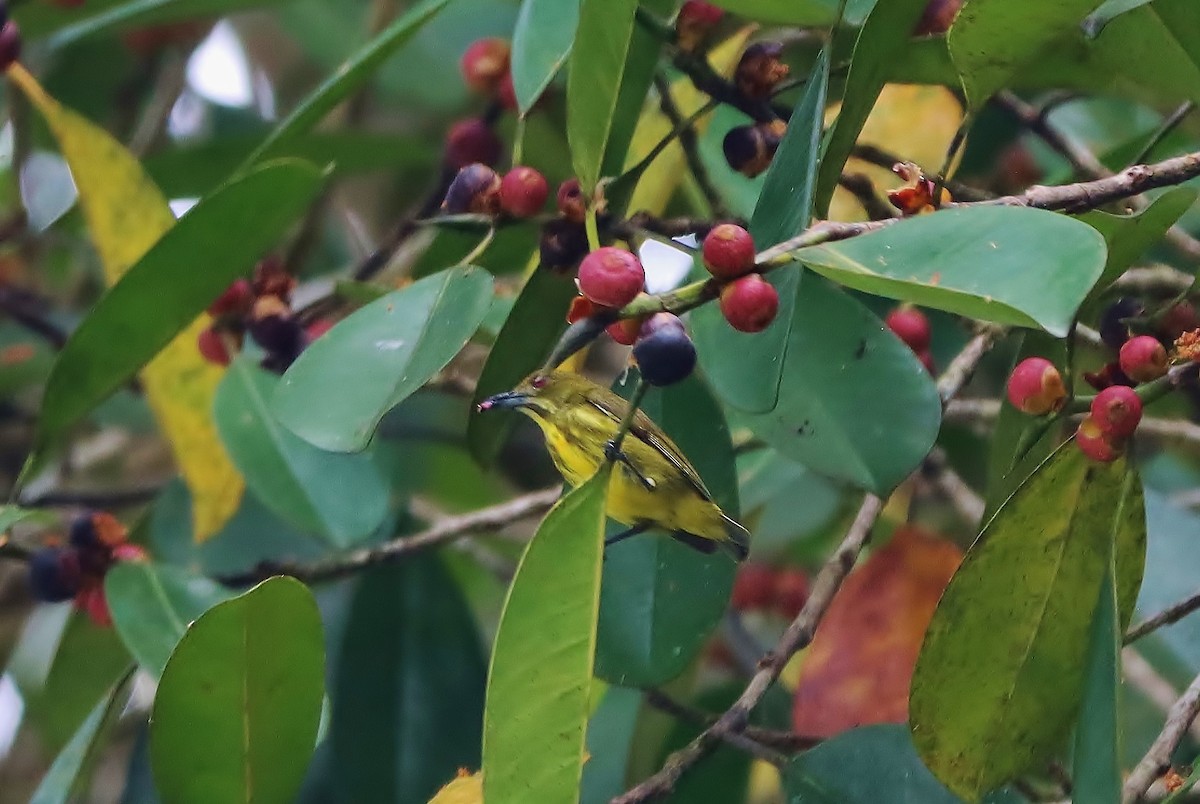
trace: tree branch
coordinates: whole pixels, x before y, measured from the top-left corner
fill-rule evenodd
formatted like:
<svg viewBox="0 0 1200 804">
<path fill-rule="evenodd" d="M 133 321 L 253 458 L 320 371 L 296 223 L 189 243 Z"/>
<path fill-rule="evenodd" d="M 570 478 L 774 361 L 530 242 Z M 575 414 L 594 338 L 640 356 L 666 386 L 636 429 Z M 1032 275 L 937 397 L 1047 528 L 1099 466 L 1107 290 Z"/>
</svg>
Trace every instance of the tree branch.
<svg viewBox="0 0 1200 804">
<path fill-rule="evenodd" d="M 1169 767 L 1172 753 L 1182 740 L 1200 710 L 1200 676 L 1197 676 L 1169 711 L 1164 727 L 1142 759 L 1128 776 L 1124 784 L 1122 799 L 1123 804 L 1132 804 L 1140 799 L 1154 781 Z"/>
<path fill-rule="evenodd" d="M 1176 622 L 1200 608 L 1200 591 L 1174 604 L 1131 627 L 1124 636 L 1124 644 L 1128 645 L 1162 627 Z"/>
</svg>

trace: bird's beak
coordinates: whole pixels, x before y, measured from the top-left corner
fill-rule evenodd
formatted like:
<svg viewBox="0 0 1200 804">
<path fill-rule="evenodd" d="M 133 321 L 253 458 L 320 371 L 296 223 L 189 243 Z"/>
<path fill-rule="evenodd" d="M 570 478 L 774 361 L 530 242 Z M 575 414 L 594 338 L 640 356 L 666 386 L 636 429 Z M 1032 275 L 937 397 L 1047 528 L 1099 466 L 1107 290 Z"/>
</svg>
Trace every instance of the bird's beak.
<svg viewBox="0 0 1200 804">
<path fill-rule="evenodd" d="M 481 412 L 490 410 L 509 409 L 516 409 L 524 406 L 529 403 L 529 399 L 528 395 L 515 391 L 509 391 L 498 394 L 492 396 L 479 403 L 477 410 Z"/>
</svg>

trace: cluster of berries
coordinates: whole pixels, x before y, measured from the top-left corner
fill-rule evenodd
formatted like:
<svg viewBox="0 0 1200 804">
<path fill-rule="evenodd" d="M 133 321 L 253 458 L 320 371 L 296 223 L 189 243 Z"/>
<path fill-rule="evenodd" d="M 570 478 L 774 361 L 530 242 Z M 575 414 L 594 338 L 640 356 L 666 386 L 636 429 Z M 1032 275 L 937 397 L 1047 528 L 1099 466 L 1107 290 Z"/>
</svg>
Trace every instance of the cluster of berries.
<svg viewBox="0 0 1200 804">
<path fill-rule="evenodd" d="M 103 585 L 105 574 L 116 562 L 144 560 L 146 553 L 139 547 L 127 542 L 127 529 L 113 515 L 103 512 L 83 514 L 72 522 L 68 545 L 43 547 L 32 554 L 29 563 L 30 589 L 37 600 L 48 602 L 74 601 L 74 606 L 98 625 L 109 626 L 111 621 Z"/>
<path fill-rule="evenodd" d="M 492 100 L 492 106 L 483 116 L 459 121 L 451 126 L 446 138 L 445 163 L 450 169 L 458 169 L 476 163 L 490 166 L 497 164 L 503 149 L 503 144 L 491 125 L 500 111 L 517 109 L 517 105 L 510 68 L 510 46 L 507 40 L 496 37 L 478 39 L 468 47 L 460 60 L 460 70 L 465 84 L 474 92 Z"/>
<path fill-rule="evenodd" d="M 481 163 L 473 163 L 460 169 L 449 186 L 441 208 L 448 214 L 463 214 L 468 213 L 495 216 L 503 213 L 514 218 L 529 218 L 541 211 L 549 195 L 549 186 L 544 176 L 534 168 L 526 166 L 514 166 L 502 178 L 490 167 Z"/>
<path fill-rule="evenodd" d="M 197 346 L 202 356 L 211 363 L 223 366 L 229 365 L 233 352 L 240 350 L 247 332 L 264 351 L 263 368 L 281 373 L 287 369 L 305 347 L 332 327 L 332 321 L 318 320 L 304 328 L 292 311 L 291 299 L 296 283 L 279 258 L 272 256 L 262 259 L 255 268 L 252 280 L 237 279 L 207 309 L 214 322 L 198 335 Z"/>
<path fill-rule="evenodd" d="M 747 562 L 740 566 L 735 577 L 731 600 L 732 609 L 742 612 L 753 611 L 772 611 L 787 619 L 794 619 L 800 612 L 809 596 L 809 580 L 806 573 L 797 568 L 779 568 L 759 563 Z"/>
<path fill-rule="evenodd" d="M 731 168 L 751 178 L 758 176 L 768 168 L 786 131 L 786 122 L 778 118 L 735 127 L 729 130 L 723 140 L 723 151 L 727 162 Z M 749 46 L 744 53 L 734 73 L 734 85 L 743 96 L 754 101 L 764 101 L 770 98 L 777 88 L 789 75 L 790 67 L 782 60 L 783 46 L 777 42 L 758 42 Z"/>
<path fill-rule="evenodd" d="M 915 353 L 930 374 L 936 374 L 936 367 L 930 350 L 932 334 L 928 318 L 917 308 L 909 304 L 903 304 L 889 312 L 885 319 L 886 326 Z"/>
</svg>

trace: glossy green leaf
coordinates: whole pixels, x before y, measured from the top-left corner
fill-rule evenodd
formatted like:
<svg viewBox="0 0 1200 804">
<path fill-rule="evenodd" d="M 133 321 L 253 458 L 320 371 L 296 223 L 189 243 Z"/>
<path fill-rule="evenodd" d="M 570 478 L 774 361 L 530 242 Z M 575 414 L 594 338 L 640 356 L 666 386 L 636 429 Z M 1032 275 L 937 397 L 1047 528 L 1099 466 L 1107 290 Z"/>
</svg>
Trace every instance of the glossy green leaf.
<svg viewBox="0 0 1200 804">
<path fill-rule="evenodd" d="M 941 405 L 932 379 L 910 349 L 893 336 L 865 306 L 822 278 L 808 273 L 801 281 L 793 326 L 784 362 L 778 406 L 769 413 L 744 415 L 743 420 L 754 433 L 783 454 L 802 463 L 815 472 L 885 495 L 906 478 L 928 453 L 939 431 Z"/>
<path fill-rule="evenodd" d="M 307 587 L 292 578 L 276 577 L 216 606 L 192 624 L 172 654 L 161 677 L 151 715 L 150 750 L 156 784 L 164 800 L 184 804 L 191 802 L 278 802 L 291 800 L 297 791 L 314 748 L 323 697 L 324 653 L 320 614 Z"/>
<path fill-rule="evenodd" d="M 467 440 L 473 456 L 484 465 L 490 464 L 498 454 L 514 425 L 513 417 L 479 413 L 473 406 L 488 396 L 513 388 L 526 376 L 541 366 L 566 327 L 565 315 L 577 290 L 572 277 L 539 268 L 531 274 L 504 323 L 492 347 L 477 384 L 467 428 Z"/>
<path fill-rule="evenodd" d="M 767 280 L 776 287 L 780 297 L 779 309 L 773 322 L 763 332 L 748 334 L 732 330 L 714 303 L 700 308 L 689 317 L 702 368 L 721 398 L 736 408 L 759 413 L 775 407 L 790 332 L 793 325 L 796 294 L 800 279 L 800 270 L 786 269 L 767 273 Z M 822 49 L 804 93 L 797 102 L 786 133 L 766 175 L 750 224 L 750 231 L 760 251 L 801 232 L 811 220 L 820 138 L 822 129 L 829 68 L 827 51 Z"/>
<path fill-rule="evenodd" d="M 1151 2 L 1153 0 L 1105 0 L 1083 23 L 1084 30 L 1091 36 L 1096 36 L 1113 18 Z"/>
<path fill-rule="evenodd" d="M 29 804 L 63 804 L 86 799 L 85 791 L 81 790 L 85 780 L 88 767 L 96 757 L 100 742 L 105 733 L 120 715 L 127 701 L 128 684 L 123 680 L 96 705 L 68 743 L 59 753 L 29 800 Z"/>
<path fill-rule="evenodd" d="M 737 15 L 762 22 L 819 27 L 832 25 L 838 18 L 839 0 L 716 0 L 714 4 L 726 8 Z M 846 5 L 844 20 L 853 25 L 859 25 L 875 4 L 877 0 L 850 0 Z"/>
<path fill-rule="evenodd" d="M 580 794 L 580 804 L 605 804 L 625 790 L 631 750 L 644 697 L 640 690 L 611 686 L 605 690 L 589 721 L 587 729 L 587 750 L 590 757 L 584 766 Z"/>
<path fill-rule="evenodd" d="M 911 688 L 910 722 L 914 743 L 925 764 L 949 789 L 970 800 L 1040 763 L 1061 746 L 1079 709 L 1084 680 L 1084 664 L 1093 614 L 1103 578 L 1108 542 L 1116 543 L 1116 588 L 1122 630 L 1130 615 L 1141 579 L 1146 533 L 1140 481 L 1124 459 L 1104 465 L 1088 461 L 1072 441 L 1062 446 L 1021 486 L 989 522 L 943 594 L 918 659 Z"/>
<path fill-rule="evenodd" d="M 580 0 L 523 0 L 512 38 L 511 70 L 513 86 L 521 113 L 526 115 L 566 61 L 572 49 L 580 14 Z"/>
<path fill-rule="evenodd" d="M 600 176 L 618 176 L 640 157 L 630 152 L 633 140 L 644 112 L 653 107 L 647 107 L 647 96 L 662 53 L 662 42 L 656 35 L 641 25 L 635 24 L 632 31 L 608 134 L 601 163 Z M 642 0 L 641 7 L 648 12 L 662 16 L 673 11 L 674 0 Z M 608 206 L 611 213 L 622 209 L 620 195 L 615 190 Z"/>
<path fill-rule="evenodd" d="M 607 484 L 610 472 L 607 467 L 554 505 L 527 547 L 510 586 L 494 644 L 487 689 L 483 747 L 484 800 L 491 802 L 538 802 L 542 804 L 572 804 L 577 801 L 584 757 L 599 603 Z"/>
<path fill-rule="evenodd" d="M 1189 0 L 1156 0 L 1111 19 L 1097 39 L 1083 45 L 1085 52 L 1094 57 L 1096 63 L 1086 65 L 1084 69 L 1102 76 L 1114 76 L 1097 89 L 1107 92 L 1132 84 L 1125 92 L 1143 100 L 1150 91 L 1156 95 L 1158 102 L 1175 104 L 1184 99 L 1200 101 L 1200 6 Z"/>
<path fill-rule="evenodd" d="M 596 653 L 596 675 L 621 686 L 657 686 L 677 676 L 696 658 L 726 609 L 737 565 L 721 551 L 707 556 L 655 530 L 612 546 L 605 552 Z M 739 516 L 737 486 L 733 449 L 721 409 L 702 380 L 695 376 L 666 388 L 649 390 L 641 407 L 686 454 L 723 510 L 735 519 Z M 631 377 L 618 392 L 630 393 L 635 385 Z M 625 527 L 613 523 L 614 532 Z"/>
<path fill-rule="evenodd" d="M 157 25 L 191 19 L 214 18 L 255 7 L 277 3 L 282 0 L 129 0 L 114 4 L 99 3 L 94 9 L 91 2 L 79 13 L 61 16 L 48 14 L 33 15 L 33 33 L 39 33 L 53 27 L 59 27 L 48 40 L 51 48 L 63 48 L 89 36 L 140 26 Z"/>
<path fill-rule="evenodd" d="M 248 356 L 241 355 L 229 366 L 215 397 L 213 415 L 222 440 L 250 490 L 277 516 L 308 532 L 320 534 L 336 547 L 346 548 L 375 532 L 388 512 L 388 488 L 368 455 L 325 452 L 278 424 L 268 404 L 280 383 L 280 378 L 258 367 Z"/>
<path fill-rule="evenodd" d="M 1060 214 L 1025 208 L 997 206 L 947 210 L 910 219 L 860 237 L 798 250 L 792 254 L 805 265 L 847 287 L 1002 324 L 1042 328 L 1053 335 L 1065 337 L 1076 312 L 1104 269 L 1106 254 L 1103 238 L 1092 228 Z M 1038 249 L 1029 249 L 1029 242 L 1038 242 Z"/>
<path fill-rule="evenodd" d="M 461 767 L 478 768 L 487 669 L 473 619 L 456 585 L 437 557 L 427 554 L 392 565 L 374 568 L 362 577 L 353 594 L 338 663 L 330 735 L 339 788 L 348 801 L 425 802 Z"/>
<path fill-rule="evenodd" d="M 1092 620 L 1087 646 L 1085 678 L 1079 721 L 1076 728 L 1073 756 L 1074 764 L 1072 795 L 1076 800 L 1097 804 L 1118 804 L 1121 800 L 1121 725 L 1119 719 L 1119 702 L 1121 679 L 1121 635 L 1118 629 L 1118 615 L 1111 544 L 1104 551 L 1108 558 Z"/>
<path fill-rule="evenodd" d="M 0 534 L 5 534 L 15 525 L 24 522 L 33 522 L 43 524 L 48 524 L 54 521 L 53 515 L 46 511 L 26 509 L 13 505 L 2 505 L 0 509 Z"/>
<path fill-rule="evenodd" d="M 323 175 L 307 163 L 288 160 L 269 163 L 222 187 L 187 213 L 106 293 L 74 332 L 59 355 L 47 384 L 38 435 L 44 444 L 75 423 L 129 379 L 199 315 L 235 278 L 248 272 L 261 255 L 276 242 L 321 190 Z"/>
<path fill-rule="evenodd" d="M 293 109 L 245 162 L 244 167 L 278 154 L 290 146 L 293 140 L 312 129 L 334 108 L 349 97 L 373 76 L 382 63 L 405 43 L 448 4 L 449 0 L 422 0 L 397 18 L 385 29 L 338 67 L 328 78 Z"/>
<path fill-rule="evenodd" d="M 105 576 L 105 594 L 117 633 L 141 667 L 156 677 L 161 675 L 172 652 L 183 637 L 188 625 L 213 606 L 227 599 L 231 594 L 214 581 L 179 568 L 145 562 L 123 562 L 112 568 Z"/>
<path fill-rule="evenodd" d="M 468 266 L 448 269 L 385 296 L 355 312 L 306 349 L 285 374 L 274 395 L 271 406 L 280 421 L 300 437 L 322 449 L 343 452 L 365 449 L 383 415 L 427 382 L 459 352 L 478 327 L 492 303 L 492 278 L 485 272 Z"/>
<path fill-rule="evenodd" d="M 847 159 L 896 62 L 905 58 L 912 41 L 911 34 L 927 4 L 924 0 L 889 0 L 876 3 L 866 18 L 856 40 L 837 118 L 829 128 L 822 143 L 819 173 L 813 207 L 817 215 L 827 214 L 829 204 Z"/>
<path fill-rule="evenodd" d="M 977 110 L 1019 70 L 1065 33 L 1079 26 L 1083 19 L 1100 5 L 1103 0 L 1058 0 L 1049 4 L 1038 0 L 973 0 L 964 4 L 946 37 L 951 57 L 960 75 L 969 106 Z"/>
<path fill-rule="evenodd" d="M 567 85 L 567 135 L 575 171 L 586 194 L 590 194 L 601 176 L 601 170 L 614 121 L 627 59 L 634 33 L 637 0 L 582 0 L 579 15 L 579 30 L 586 32 L 586 36 L 579 37 L 571 53 Z"/>
</svg>

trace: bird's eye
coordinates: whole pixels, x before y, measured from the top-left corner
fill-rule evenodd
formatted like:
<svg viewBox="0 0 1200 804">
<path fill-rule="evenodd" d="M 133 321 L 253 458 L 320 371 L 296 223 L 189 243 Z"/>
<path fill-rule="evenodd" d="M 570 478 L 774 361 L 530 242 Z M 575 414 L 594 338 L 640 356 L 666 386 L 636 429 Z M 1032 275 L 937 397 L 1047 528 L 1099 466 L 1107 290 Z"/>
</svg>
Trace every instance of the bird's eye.
<svg viewBox="0 0 1200 804">
<path fill-rule="evenodd" d="M 539 376 L 534 378 L 531 382 L 532 387 L 536 389 L 541 389 L 547 384 L 548 378 L 545 376 Z"/>
</svg>

